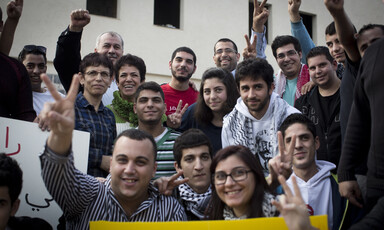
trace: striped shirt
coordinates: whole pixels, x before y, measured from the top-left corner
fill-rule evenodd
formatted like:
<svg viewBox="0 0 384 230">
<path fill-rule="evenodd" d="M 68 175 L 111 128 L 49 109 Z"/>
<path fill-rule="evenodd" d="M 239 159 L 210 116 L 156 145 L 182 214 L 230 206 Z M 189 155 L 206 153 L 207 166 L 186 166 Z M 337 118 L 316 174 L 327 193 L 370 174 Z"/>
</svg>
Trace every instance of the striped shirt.
<svg viewBox="0 0 384 230">
<path fill-rule="evenodd" d="M 155 138 L 157 146 L 157 156 L 156 160 L 157 164 L 157 168 L 155 178 L 161 177 L 163 176 L 167 177 L 172 175 L 176 173 L 176 171 L 174 167 L 174 161 L 173 148 L 175 140 L 179 135 L 180 137 L 180 133 L 171 129 L 167 127 L 166 126 L 165 134 L 161 135 L 159 140 L 156 140 L 160 137 Z"/>
<path fill-rule="evenodd" d="M 88 162 L 88 167 L 87 174 L 97 177 L 106 177 L 108 173 L 100 168 L 101 163 L 103 155 L 112 156 L 112 148 L 113 142 L 116 137 L 116 126 L 115 119 L 114 115 L 111 110 L 104 106 L 102 102 L 101 102 L 97 112 L 94 107 L 85 98 L 81 92 L 77 96 L 75 106 L 75 129 L 78 130 L 88 132 L 90 133 L 89 153 Z"/>
<path fill-rule="evenodd" d="M 181 221 L 186 220 L 186 215 L 183 208 L 173 196 L 166 196 L 160 195 L 158 191 L 151 183 L 148 188 L 149 198 L 141 204 L 135 212 L 131 216 L 127 216 L 114 194 L 110 185 L 110 174 L 105 183 L 101 183 L 93 177 L 82 173 L 74 168 L 73 156 L 72 152 L 67 156 L 62 156 L 56 154 L 46 146 L 45 150 L 40 156 L 42 171 L 42 176 L 48 190 L 63 211 L 66 219 L 66 225 L 67 229 L 89 229 L 89 221 L 99 221 L 97 220 L 124 222 L 145 222 L 150 221 L 154 222 L 163 221 Z"/>
</svg>

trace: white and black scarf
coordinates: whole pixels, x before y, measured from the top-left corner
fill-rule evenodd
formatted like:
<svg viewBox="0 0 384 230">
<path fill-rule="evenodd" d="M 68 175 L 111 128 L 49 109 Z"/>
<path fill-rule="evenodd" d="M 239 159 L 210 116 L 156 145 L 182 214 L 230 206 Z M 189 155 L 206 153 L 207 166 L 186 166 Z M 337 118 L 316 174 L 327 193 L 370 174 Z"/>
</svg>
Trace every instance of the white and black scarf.
<svg viewBox="0 0 384 230">
<path fill-rule="evenodd" d="M 211 187 L 209 187 L 207 191 L 205 193 L 199 194 L 194 191 L 193 190 L 187 183 L 178 186 L 180 198 L 184 201 L 185 205 L 185 209 L 191 212 L 200 219 L 204 219 L 204 212 L 207 205 L 211 197 Z M 182 179 L 181 177 L 178 179 Z"/>
</svg>

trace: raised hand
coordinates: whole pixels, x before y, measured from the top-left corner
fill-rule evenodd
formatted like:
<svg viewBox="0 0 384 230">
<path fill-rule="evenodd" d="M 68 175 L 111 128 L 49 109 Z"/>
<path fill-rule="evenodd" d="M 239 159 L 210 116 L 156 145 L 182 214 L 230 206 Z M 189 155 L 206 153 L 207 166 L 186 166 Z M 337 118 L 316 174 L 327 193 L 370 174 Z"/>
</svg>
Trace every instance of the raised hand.
<svg viewBox="0 0 384 230">
<path fill-rule="evenodd" d="M 251 43 L 249 38 L 248 35 L 244 35 L 246 42 L 247 45 L 246 46 L 243 51 L 243 58 L 245 59 L 252 58 L 256 58 L 257 54 L 256 48 L 257 40 L 257 35 L 255 34 L 253 38 L 253 42 Z"/>
<path fill-rule="evenodd" d="M 269 15 L 269 11 L 265 8 L 265 3 L 266 5 L 267 0 L 263 0 L 261 4 L 259 5 L 257 1 L 258 0 L 254 0 L 254 4 L 253 21 L 252 29 L 256 32 L 261 33 L 264 31 L 264 24 L 265 24 L 267 20 Z"/>
<path fill-rule="evenodd" d="M 290 21 L 294 23 L 295 22 L 299 22 L 301 18 L 299 13 L 299 9 L 301 4 L 301 0 L 288 0 L 288 10 L 290 17 Z"/>
<path fill-rule="evenodd" d="M 343 11 L 344 9 L 344 0 L 324 0 L 324 4 L 331 14 L 332 15 L 334 15 L 338 13 Z"/>
<path fill-rule="evenodd" d="M 73 11 L 72 10 L 70 17 L 71 19 L 69 27 L 69 30 L 75 32 L 81 32 L 86 25 L 90 23 L 90 17 L 89 12 L 88 10 L 78 9 Z"/>
<path fill-rule="evenodd" d="M 181 170 L 175 174 L 169 177 L 161 177 L 155 180 L 154 183 L 154 184 L 158 189 L 161 194 L 169 196 L 170 194 L 171 196 L 174 189 L 174 188 L 181 184 L 183 184 L 189 181 L 189 178 L 186 178 L 179 180 L 176 179 L 183 175 L 183 171 Z"/>
<path fill-rule="evenodd" d="M 179 100 L 179 102 L 176 110 L 175 113 L 168 115 L 167 124 L 168 127 L 175 129 L 180 127 L 181 126 L 181 122 L 183 114 L 184 114 L 188 107 L 188 103 L 187 102 L 181 110 L 182 104 L 182 100 Z"/>
<path fill-rule="evenodd" d="M 13 1 L 10 1 L 7 6 L 7 15 L 8 19 L 11 19 L 18 20 L 21 16 L 23 8 L 23 0 L 17 0 Z"/>
<path fill-rule="evenodd" d="M 56 100 L 53 102 L 45 103 L 43 109 L 40 114 L 41 116 L 47 123 L 51 130 L 50 135 L 47 142 L 48 147 L 58 154 L 66 154 L 71 146 L 72 137 L 72 133 L 74 129 L 75 125 L 75 118 L 74 105 L 78 91 L 79 85 L 79 75 L 75 74 L 72 80 L 71 86 L 66 97 L 64 98 L 59 94 L 55 87 L 46 74 L 42 74 L 41 78 L 46 85 L 52 96 Z"/>
</svg>

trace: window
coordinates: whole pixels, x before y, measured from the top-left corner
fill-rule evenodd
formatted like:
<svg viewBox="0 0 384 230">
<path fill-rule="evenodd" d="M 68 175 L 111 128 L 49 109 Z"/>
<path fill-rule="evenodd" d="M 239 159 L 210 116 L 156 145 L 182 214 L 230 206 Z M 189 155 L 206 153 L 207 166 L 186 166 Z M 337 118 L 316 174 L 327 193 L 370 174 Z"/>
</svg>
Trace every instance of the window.
<svg viewBox="0 0 384 230">
<path fill-rule="evenodd" d="M 86 4 L 87 9 L 90 13 L 91 14 L 109 17 L 116 18 L 117 16 L 117 0 L 87 0 L 87 6 Z"/>
<path fill-rule="evenodd" d="M 253 15 L 254 5 L 252 0 L 250 3 L 249 1 L 249 36 L 251 36 L 251 32 L 253 23 Z M 268 44 L 268 30 L 269 32 L 268 25 L 268 21 L 265 23 L 266 31 L 265 35 L 266 39 L 266 40 Z M 265 7 L 266 8 L 269 10 L 270 9 L 270 5 L 266 4 Z M 259 4 L 262 2 L 257 3 Z"/>
<path fill-rule="evenodd" d="M 157 25 L 166 27 L 171 28 L 180 28 L 180 0 L 154 0 L 154 24 Z"/>
<path fill-rule="evenodd" d="M 313 15 L 308 14 L 306 13 L 300 12 L 300 16 L 302 17 L 303 23 L 305 26 L 309 34 L 313 41 Z"/>
</svg>

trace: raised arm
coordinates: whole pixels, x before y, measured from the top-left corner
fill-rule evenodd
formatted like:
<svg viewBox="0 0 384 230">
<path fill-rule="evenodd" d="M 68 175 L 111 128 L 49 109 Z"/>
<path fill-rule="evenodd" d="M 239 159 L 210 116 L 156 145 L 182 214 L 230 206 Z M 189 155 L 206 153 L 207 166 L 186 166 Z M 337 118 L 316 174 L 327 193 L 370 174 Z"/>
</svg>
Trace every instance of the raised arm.
<svg viewBox="0 0 384 230">
<path fill-rule="evenodd" d="M 315 45 L 308 32 L 303 22 L 299 13 L 299 11 L 301 4 L 301 0 L 288 0 L 288 12 L 290 17 L 291 27 L 291 32 L 292 36 L 293 36 L 299 40 L 302 50 L 302 57 L 301 62 L 306 64 L 306 56 L 308 53 Z"/>
<path fill-rule="evenodd" d="M 353 62 L 358 62 L 361 58 L 357 46 L 356 40 L 354 34 L 355 36 L 355 30 L 352 23 L 349 18 L 344 8 L 344 0 L 324 0 L 324 4 L 332 16 L 334 20 L 337 34 L 340 42 L 343 46 L 349 58 Z"/>
<path fill-rule="evenodd" d="M 257 38 L 256 47 L 257 57 L 260 58 L 266 59 L 265 51 L 266 47 L 265 28 L 265 24 L 268 18 L 269 14 L 269 12 L 265 7 L 267 0 L 263 0 L 261 4 L 259 5 L 257 1 L 258 0 L 254 0 L 253 25 L 252 23 L 252 26 L 251 43 L 254 43 L 253 39 L 256 37 Z"/>
<path fill-rule="evenodd" d="M 87 10 L 78 9 L 71 12 L 70 19 L 70 24 L 66 30 L 60 35 L 57 43 L 56 52 L 54 62 L 54 66 L 59 76 L 61 82 L 67 93 L 70 87 L 73 75 L 79 72 L 79 66 L 81 61 L 81 57 L 80 50 L 81 44 L 80 42 L 82 34 L 83 29 L 90 21 L 90 16 Z"/>
<path fill-rule="evenodd" d="M 7 6 L 7 18 L 4 24 L 3 31 L 1 35 L 0 42 L 0 52 L 5 53 L 3 54 L 9 55 L 13 43 L 15 31 L 22 13 L 23 5 L 23 0 L 16 0 L 14 1 L 10 1 Z"/>
</svg>

